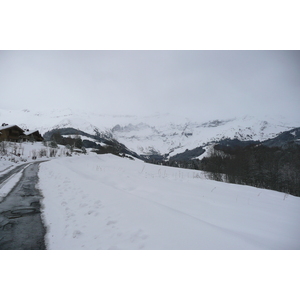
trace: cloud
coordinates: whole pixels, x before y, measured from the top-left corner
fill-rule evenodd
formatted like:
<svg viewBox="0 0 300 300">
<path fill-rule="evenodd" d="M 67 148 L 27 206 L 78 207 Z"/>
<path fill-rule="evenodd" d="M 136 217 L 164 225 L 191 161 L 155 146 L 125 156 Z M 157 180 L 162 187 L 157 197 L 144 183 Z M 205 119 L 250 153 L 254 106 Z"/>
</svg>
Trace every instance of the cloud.
<svg viewBox="0 0 300 300">
<path fill-rule="evenodd" d="M 144 115 L 156 112 L 166 112 L 200 118 L 229 117 L 244 114 L 260 115 L 269 114 L 282 114 L 287 117 L 296 118 L 300 107 L 300 94 L 299 75 L 300 66 L 299 51 L 0 51 L 0 74 L 1 83 L 0 98 L 4 108 L 10 109 L 19 108 L 39 109 L 72 107 L 112 114 L 137 114 Z"/>
</svg>

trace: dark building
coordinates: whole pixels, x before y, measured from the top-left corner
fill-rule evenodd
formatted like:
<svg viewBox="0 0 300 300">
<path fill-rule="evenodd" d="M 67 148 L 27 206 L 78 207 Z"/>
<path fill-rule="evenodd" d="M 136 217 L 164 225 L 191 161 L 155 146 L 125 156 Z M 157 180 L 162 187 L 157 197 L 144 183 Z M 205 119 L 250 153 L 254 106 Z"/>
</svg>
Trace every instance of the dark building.
<svg viewBox="0 0 300 300">
<path fill-rule="evenodd" d="M 23 140 L 22 137 L 23 134 L 24 136 L 24 130 L 19 127 L 16 125 L 12 125 L 2 124 L 2 126 L 0 126 L 0 141 L 6 141 L 19 142 Z"/>
<path fill-rule="evenodd" d="M 38 130 L 32 130 L 30 131 L 25 131 L 24 134 L 27 138 L 29 140 L 39 141 L 43 141 L 44 140 L 42 136 L 41 135 Z"/>
</svg>

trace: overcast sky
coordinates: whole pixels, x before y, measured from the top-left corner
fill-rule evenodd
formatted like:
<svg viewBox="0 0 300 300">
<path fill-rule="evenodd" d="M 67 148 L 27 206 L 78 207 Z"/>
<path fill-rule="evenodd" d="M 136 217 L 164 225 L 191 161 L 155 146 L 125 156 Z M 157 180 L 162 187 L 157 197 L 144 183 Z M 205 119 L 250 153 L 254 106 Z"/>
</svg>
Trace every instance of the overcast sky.
<svg viewBox="0 0 300 300">
<path fill-rule="evenodd" d="M 281 115 L 299 120 L 300 106 L 300 51 L 294 51 L 0 51 L 0 98 L 1 108 L 10 109 L 76 108 L 100 113 L 145 115 L 160 112 L 168 112 L 194 118 L 223 118 L 238 116 L 247 114 L 261 116 L 265 114 L 272 115 Z"/>
</svg>

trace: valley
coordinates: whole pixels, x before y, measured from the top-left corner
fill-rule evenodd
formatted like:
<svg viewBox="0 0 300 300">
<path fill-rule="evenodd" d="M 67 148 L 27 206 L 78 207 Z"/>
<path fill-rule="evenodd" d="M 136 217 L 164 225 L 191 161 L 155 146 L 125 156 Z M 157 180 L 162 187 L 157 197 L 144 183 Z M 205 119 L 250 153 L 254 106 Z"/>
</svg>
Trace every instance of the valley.
<svg viewBox="0 0 300 300">
<path fill-rule="evenodd" d="M 229 120 L 197 121 L 166 115 L 157 115 L 145 117 L 99 115 L 95 113 L 76 112 L 67 110 L 38 113 L 25 110 L 14 112 L 0 110 L 0 116 L 6 124 L 15 124 L 24 129 L 39 130 L 45 141 L 2 142 L 0 168 L 2 176 L 9 179 L 1 187 L 3 205 L 8 194 L 20 181 L 20 177 L 10 178 L 9 172 L 13 166 L 22 167 L 29 163 L 48 160 L 39 165 L 37 188 L 41 196 L 39 204 L 43 223 L 46 229 L 45 240 L 45 249 L 169 249 L 203 249 L 300 249 L 299 239 L 300 207 L 298 192 L 293 186 L 299 186 L 298 164 L 300 133 L 298 124 L 272 118 L 263 120 L 248 116 Z M 270 185 L 265 178 L 281 185 L 276 192 L 277 185 Z M 278 160 L 269 161 L 270 157 Z M 266 159 L 261 160 L 264 154 Z"/>
</svg>

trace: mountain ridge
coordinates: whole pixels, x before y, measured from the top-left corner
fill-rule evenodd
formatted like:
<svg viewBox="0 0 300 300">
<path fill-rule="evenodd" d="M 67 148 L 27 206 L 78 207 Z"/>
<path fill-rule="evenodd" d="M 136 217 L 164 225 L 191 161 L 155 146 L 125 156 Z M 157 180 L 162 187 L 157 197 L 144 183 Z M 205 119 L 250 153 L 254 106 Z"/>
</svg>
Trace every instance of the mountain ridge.
<svg viewBox="0 0 300 300">
<path fill-rule="evenodd" d="M 169 114 L 158 114 L 147 116 L 122 115 L 114 116 L 107 115 L 95 112 L 79 111 L 70 108 L 66 109 L 58 109 L 39 111 L 35 111 L 26 109 L 20 110 L 0 110 L 0 117 L 2 121 L 10 124 L 14 123 L 23 128 L 38 129 L 42 134 L 55 129 L 71 127 L 89 134 L 94 135 L 96 131 L 104 136 L 109 137 L 119 142 L 138 155 L 166 155 L 166 157 L 175 156 L 188 150 L 192 150 L 201 147 L 205 149 L 211 145 L 225 139 L 237 139 L 243 141 L 251 140 L 263 142 L 276 137 L 283 132 L 300 127 L 300 123 L 268 116 L 264 119 L 251 116 L 245 116 L 233 118 L 209 120 L 197 120 L 188 118 L 184 116 L 176 116 Z"/>
</svg>

